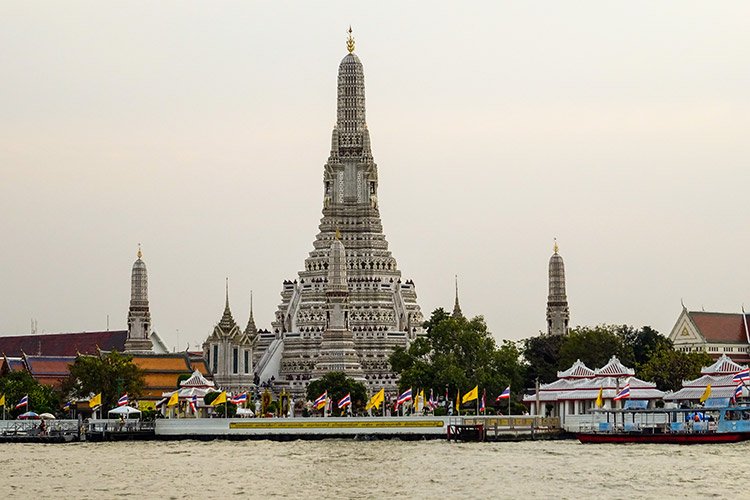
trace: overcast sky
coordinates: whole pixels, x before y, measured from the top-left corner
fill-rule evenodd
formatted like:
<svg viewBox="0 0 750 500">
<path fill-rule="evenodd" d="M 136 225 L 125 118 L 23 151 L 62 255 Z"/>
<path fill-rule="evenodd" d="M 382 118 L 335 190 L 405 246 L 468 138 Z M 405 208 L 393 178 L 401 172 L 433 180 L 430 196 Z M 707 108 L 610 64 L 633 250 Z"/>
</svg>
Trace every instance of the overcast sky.
<svg viewBox="0 0 750 500">
<path fill-rule="evenodd" d="M 0 13 L 0 335 L 29 333 L 32 317 L 45 332 L 97 330 L 126 328 L 131 268 L 140 241 L 149 272 L 152 323 L 170 346 L 202 343 L 222 314 L 225 276 L 229 277 L 232 312 L 244 328 L 252 289 L 258 327 L 270 328 L 284 279 L 294 279 L 312 246 L 322 209 L 322 173 L 335 120 L 337 66 L 345 54 L 346 29 L 351 23 L 365 72 L 368 123 L 379 174 L 379 199 L 385 234 L 405 279 L 413 279 L 425 317 L 436 307 L 453 307 L 453 274 L 459 274 L 463 312 L 484 315 L 497 339 L 526 338 L 545 328 L 548 259 L 556 236 L 565 262 L 572 324 L 626 323 L 669 332 L 680 311 L 680 299 L 691 309 L 739 312 L 743 302 L 750 308 L 747 222 L 750 110 L 750 2 L 654 1 L 650 2 L 364 2 L 63 2 L 3 1 Z"/>
</svg>

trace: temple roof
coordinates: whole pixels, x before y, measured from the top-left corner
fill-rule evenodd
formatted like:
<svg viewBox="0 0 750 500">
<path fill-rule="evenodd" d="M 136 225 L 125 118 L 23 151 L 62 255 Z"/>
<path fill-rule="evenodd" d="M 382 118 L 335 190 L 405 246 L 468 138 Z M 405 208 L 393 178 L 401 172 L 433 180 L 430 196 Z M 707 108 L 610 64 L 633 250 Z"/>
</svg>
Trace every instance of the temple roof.
<svg viewBox="0 0 750 500">
<path fill-rule="evenodd" d="M 748 344 L 748 335 L 745 328 L 745 321 L 750 322 L 750 315 L 739 313 L 725 313 L 694 311 L 688 311 L 687 313 L 690 319 L 707 342 L 712 343 L 735 343 Z"/>
<path fill-rule="evenodd" d="M 709 375 L 732 374 L 732 375 L 746 368 L 746 365 L 741 365 L 735 362 L 724 353 L 714 364 L 701 369 L 701 373 Z"/>
<path fill-rule="evenodd" d="M 612 356 L 607 364 L 603 367 L 596 370 L 596 374 L 598 377 L 605 376 L 622 377 L 633 376 L 635 372 L 632 368 L 625 367 L 619 360 L 616 356 Z"/>
<path fill-rule="evenodd" d="M 191 376 L 191 377 L 187 379 L 180 382 L 180 387 L 185 388 L 201 388 L 214 387 L 214 383 L 208 380 L 196 369 Z"/>
<path fill-rule="evenodd" d="M 582 362 L 578 359 L 568 370 L 562 371 L 558 371 L 557 374 L 558 378 L 586 378 L 593 377 L 596 375 L 595 371 L 589 368 Z"/>
<path fill-rule="evenodd" d="M 99 350 L 108 351 L 116 350 L 120 352 L 124 352 L 124 346 L 127 335 L 127 330 L 67 333 L 39 334 L 0 337 L 0 352 L 13 357 L 21 357 L 24 353 L 45 356 L 76 356 L 77 354 L 96 355 Z"/>
</svg>

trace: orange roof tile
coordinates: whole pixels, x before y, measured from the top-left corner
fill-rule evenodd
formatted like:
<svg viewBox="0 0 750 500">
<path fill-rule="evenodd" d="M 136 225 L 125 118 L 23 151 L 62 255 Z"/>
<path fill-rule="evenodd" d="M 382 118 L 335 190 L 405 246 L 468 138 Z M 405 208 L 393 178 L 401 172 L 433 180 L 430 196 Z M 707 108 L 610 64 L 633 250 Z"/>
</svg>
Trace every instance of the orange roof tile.
<svg viewBox="0 0 750 500">
<path fill-rule="evenodd" d="M 691 319 L 708 343 L 735 343 L 748 344 L 743 314 L 706 312 L 692 311 L 688 313 Z M 750 317 L 747 320 L 750 325 Z"/>
</svg>

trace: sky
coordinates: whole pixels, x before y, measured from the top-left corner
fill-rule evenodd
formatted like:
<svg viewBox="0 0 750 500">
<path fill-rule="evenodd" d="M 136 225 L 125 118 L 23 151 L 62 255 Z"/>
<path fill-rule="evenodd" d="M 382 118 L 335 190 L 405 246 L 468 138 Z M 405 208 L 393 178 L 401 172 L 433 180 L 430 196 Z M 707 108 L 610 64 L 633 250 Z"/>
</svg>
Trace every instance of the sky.
<svg viewBox="0 0 750 500">
<path fill-rule="evenodd" d="M 148 269 L 152 324 L 171 348 L 195 347 L 207 337 L 222 315 L 226 276 L 234 319 L 245 326 L 252 290 L 257 327 L 269 329 L 285 278 L 294 280 L 313 244 L 322 209 L 322 174 L 336 112 L 336 75 L 350 24 L 365 71 L 368 127 L 379 172 L 379 201 L 385 234 L 404 278 L 413 280 L 425 316 L 438 307 L 452 308 L 454 275 L 458 274 L 463 313 L 484 316 L 497 340 L 528 338 L 545 328 L 548 260 L 556 237 L 565 263 L 572 325 L 620 324 L 649 325 L 668 334 L 684 304 L 690 309 L 730 312 L 750 308 L 747 217 L 750 111 L 750 2 L 679 1 L 377 2 L 3 1 L 0 8 L 0 335 L 29 334 L 33 318 L 40 332 L 94 331 L 126 327 L 131 268 L 140 242 Z"/>
</svg>

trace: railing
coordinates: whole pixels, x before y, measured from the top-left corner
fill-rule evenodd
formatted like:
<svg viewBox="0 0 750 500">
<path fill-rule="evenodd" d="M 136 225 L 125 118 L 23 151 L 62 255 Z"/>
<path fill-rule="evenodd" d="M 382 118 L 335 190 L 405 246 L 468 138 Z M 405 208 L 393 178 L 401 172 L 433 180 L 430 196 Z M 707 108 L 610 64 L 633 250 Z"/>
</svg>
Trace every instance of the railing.
<svg viewBox="0 0 750 500">
<path fill-rule="evenodd" d="M 78 435 L 79 429 L 79 424 L 77 420 L 0 420 L 0 435 L 5 436 L 56 436 L 70 434 Z M 43 426 L 41 422 L 44 422 Z"/>
<path fill-rule="evenodd" d="M 483 439 L 487 439 L 492 440 L 500 438 L 506 438 L 523 434 L 529 435 L 552 434 L 560 431 L 560 423 L 559 418 L 555 417 L 525 416 L 485 416 L 453 417 L 448 421 L 449 426 L 454 428 L 469 427 L 481 427 L 482 431 Z"/>
<path fill-rule="evenodd" d="M 151 421 L 131 420 L 107 419 L 88 420 L 85 427 L 87 433 L 124 433 L 145 432 L 154 431 L 155 427 L 155 422 Z"/>
</svg>

